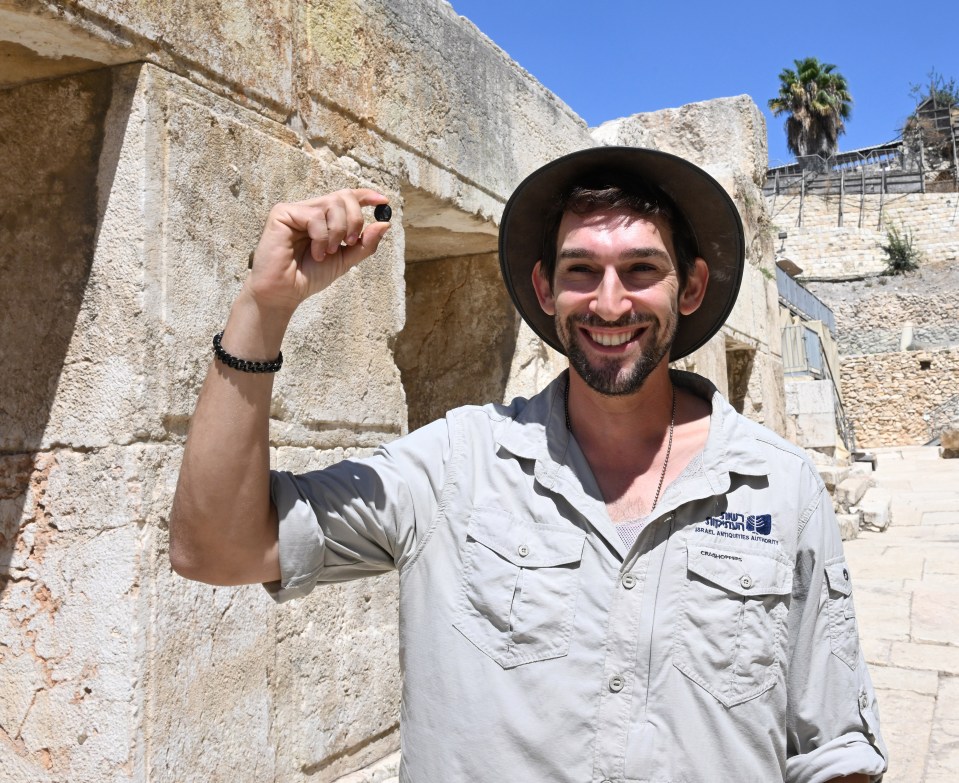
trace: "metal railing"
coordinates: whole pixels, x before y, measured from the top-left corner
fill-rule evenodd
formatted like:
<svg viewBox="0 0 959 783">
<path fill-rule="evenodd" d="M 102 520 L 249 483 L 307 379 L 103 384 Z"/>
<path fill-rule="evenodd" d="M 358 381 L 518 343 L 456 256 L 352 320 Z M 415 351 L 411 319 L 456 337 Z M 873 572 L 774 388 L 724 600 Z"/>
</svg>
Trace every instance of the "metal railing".
<svg viewBox="0 0 959 783">
<path fill-rule="evenodd" d="M 822 321 L 827 327 L 835 339 L 836 332 L 835 316 L 831 309 L 817 297 L 793 278 L 777 267 L 776 274 L 777 287 L 780 302 L 788 309 L 807 320 Z"/>
</svg>

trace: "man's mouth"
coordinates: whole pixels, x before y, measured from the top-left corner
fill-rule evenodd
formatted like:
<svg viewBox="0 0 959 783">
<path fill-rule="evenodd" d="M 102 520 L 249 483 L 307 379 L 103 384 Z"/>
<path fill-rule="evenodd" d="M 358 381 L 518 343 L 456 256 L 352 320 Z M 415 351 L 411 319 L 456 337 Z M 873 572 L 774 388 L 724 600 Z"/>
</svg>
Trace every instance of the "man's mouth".
<svg viewBox="0 0 959 783">
<path fill-rule="evenodd" d="M 622 345 L 636 338 L 642 330 L 637 329 L 626 332 L 613 333 L 599 332 L 584 328 L 583 331 L 595 342 L 601 345 L 609 347 L 613 347 Z"/>
</svg>

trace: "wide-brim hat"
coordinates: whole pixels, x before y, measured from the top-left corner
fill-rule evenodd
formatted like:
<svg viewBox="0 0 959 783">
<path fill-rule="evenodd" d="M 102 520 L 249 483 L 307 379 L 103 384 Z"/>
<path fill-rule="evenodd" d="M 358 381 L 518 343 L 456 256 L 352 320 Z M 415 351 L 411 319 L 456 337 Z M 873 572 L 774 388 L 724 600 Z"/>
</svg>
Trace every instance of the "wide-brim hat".
<svg viewBox="0 0 959 783">
<path fill-rule="evenodd" d="M 719 330 L 730 314 L 738 295 L 745 263 L 745 242 L 741 218 L 735 204 L 722 186 L 702 169 L 679 157 L 655 150 L 632 147 L 604 146 L 577 151 L 548 163 L 525 178 L 508 200 L 502 216 L 499 235 L 499 248 L 501 271 L 508 291 L 521 316 L 537 335 L 558 351 L 565 353 L 556 333 L 553 318 L 541 309 L 532 282 L 532 270 L 541 257 L 547 220 L 560 197 L 576 185 L 588 184 L 600 174 L 610 174 L 619 182 L 634 182 L 659 189 L 668 196 L 687 223 L 694 240 L 697 255 L 705 260 L 710 270 L 707 289 L 701 306 L 691 315 L 680 315 L 675 339 L 670 355 L 671 362 L 684 357 L 703 345 Z"/>
</svg>

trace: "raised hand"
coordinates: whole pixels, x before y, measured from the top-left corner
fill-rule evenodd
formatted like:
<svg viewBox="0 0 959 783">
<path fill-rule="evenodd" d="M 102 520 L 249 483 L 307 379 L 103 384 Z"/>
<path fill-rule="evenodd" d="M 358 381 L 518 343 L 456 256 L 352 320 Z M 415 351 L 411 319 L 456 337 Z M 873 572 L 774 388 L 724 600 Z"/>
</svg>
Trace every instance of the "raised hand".
<svg viewBox="0 0 959 783">
<path fill-rule="evenodd" d="M 361 188 L 340 190 L 317 198 L 299 202 L 278 204 L 270 211 L 264 231 L 254 254 L 252 273 L 246 283 L 246 291 L 261 309 L 291 313 L 303 300 L 327 287 L 351 268 L 374 252 L 390 224 L 385 222 L 375 222 L 364 225 L 362 207 L 387 204 L 387 197 L 375 191 Z"/>
</svg>

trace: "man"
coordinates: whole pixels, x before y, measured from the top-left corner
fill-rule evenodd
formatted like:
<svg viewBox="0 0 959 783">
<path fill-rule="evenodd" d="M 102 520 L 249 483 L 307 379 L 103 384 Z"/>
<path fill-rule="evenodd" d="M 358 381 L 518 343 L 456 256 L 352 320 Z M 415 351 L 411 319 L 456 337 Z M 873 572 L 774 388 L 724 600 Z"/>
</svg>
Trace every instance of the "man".
<svg viewBox="0 0 959 783">
<path fill-rule="evenodd" d="M 462 409 L 380 449 L 375 456 L 308 474 L 269 473 L 267 430 L 272 375 L 233 369 L 237 356 L 269 371 L 294 307 L 374 251 L 388 225 L 363 223 L 362 207 L 385 203 L 383 195 L 359 189 L 273 209 L 255 255 L 253 271 L 234 306 L 197 406 L 171 520 L 171 559 L 178 573 L 218 584 L 264 582 L 278 601 L 304 594 L 316 584 L 400 569 L 403 781 L 789 781 L 878 780 L 886 766 L 873 691 L 859 648 L 848 574 L 828 494 L 801 451 L 737 414 L 705 379 L 667 367 L 715 335 L 733 306 L 744 267 L 743 229 L 735 206 L 714 179 L 684 160 L 650 150 L 607 147 L 574 153 L 544 166 L 521 183 L 504 210 L 499 244 L 504 280 L 523 317 L 544 340 L 569 356 L 571 368 L 529 401 Z"/>
</svg>

